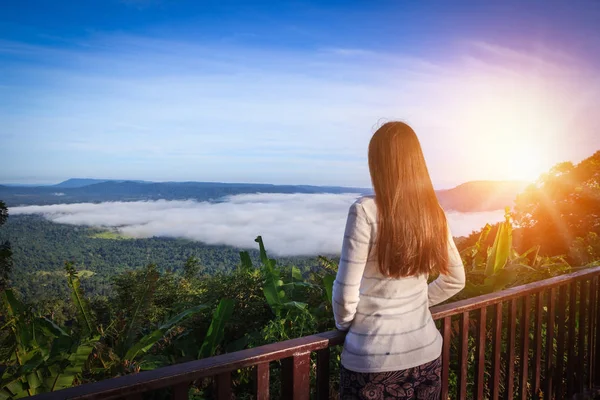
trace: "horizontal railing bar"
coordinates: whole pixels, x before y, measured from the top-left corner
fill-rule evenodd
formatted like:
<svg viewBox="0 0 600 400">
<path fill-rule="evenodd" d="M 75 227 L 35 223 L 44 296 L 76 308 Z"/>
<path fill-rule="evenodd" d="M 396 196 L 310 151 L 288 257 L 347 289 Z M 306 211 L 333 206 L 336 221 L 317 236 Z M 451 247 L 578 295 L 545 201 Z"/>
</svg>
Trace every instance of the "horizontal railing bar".
<svg viewBox="0 0 600 400">
<path fill-rule="evenodd" d="M 61 390 L 56 392 L 42 394 L 35 396 L 36 399 L 45 400 L 84 399 L 113 399 L 142 392 L 154 390 L 217 375 L 221 373 L 251 367 L 261 363 L 279 360 L 292 356 L 297 353 L 312 352 L 329 347 L 344 344 L 345 332 L 331 331 L 318 334 L 280 342 L 203 359 L 169 366 L 150 371 L 114 378 Z M 600 275 L 600 267 L 594 267 L 505 290 L 430 308 L 434 320 L 438 320 L 447 317 L 460 314 L 558 286 L 565 283 Z"/>
<path fill-rule="evenodd" d="M 260 363 L 278 360 L 290 357 L 297 353 L 311 352 L 329 347 L 343 344 L 345 334 L 337 331 L 332 331 L 270 344 L 258 347 L 220 355 L 199 360 L 178 364 L 130 375 L 123 376 L 61 390 L 56 392 L 41 394 L 35 399 L 46 400 L 81 399 L 106 399 L 117 398 L 135 393 L 148 391 L 175 385 L 184 382 L 217 375 L 221 373 L 254 366 Z"/>
<path fill-rule="evenodd" d="M 569 282 L 579 281 L 579 280 L 592 277 L 600 274 L 600 267 L 594 267 L 585 269 L 572 273 L 562 275 L 531 283 L 511 288 L 505 289 L 501 291 L 487 294 L 467 299 L 436 306 L 431 308 L 431 313 L 434 320 L 438 320 L 448 316 L 452 316 L 509 300 L 536 293 L 549 288 L 556 287 Z"/>
</svg>

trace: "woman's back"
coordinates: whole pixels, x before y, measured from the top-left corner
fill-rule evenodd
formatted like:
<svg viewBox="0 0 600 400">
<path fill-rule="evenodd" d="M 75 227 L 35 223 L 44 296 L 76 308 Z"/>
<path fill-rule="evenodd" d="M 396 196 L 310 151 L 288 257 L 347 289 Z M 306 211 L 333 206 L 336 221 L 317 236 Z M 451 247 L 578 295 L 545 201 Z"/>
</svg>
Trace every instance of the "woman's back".
<svg viewBox="0 0 600 400">
<path fill-rule="evenodd" d="M 431 318 L 428 306 L 444 301 L 464 287 L 464 269 L 451 236 L 448 231 L 448 244 L 449 274 L 440 276 L 439 280 L 428 286 L 427 275 L 422 274 L 399 278 L 391 278 L 381 273 L 375 249 L 375 241 L 377 237 L 378 217 L 377 207 L 374 197 L 362 197 L 350 207 L 339 267 L 333 290 L 333 304 L 337 328 L 348 331 L 342 355 L 342 363 L 345 368 L 358 372 L 380 372 L 401 370 L 424 364 L 440 356 L 442 342 L 441 337 Z"/>
</svg>

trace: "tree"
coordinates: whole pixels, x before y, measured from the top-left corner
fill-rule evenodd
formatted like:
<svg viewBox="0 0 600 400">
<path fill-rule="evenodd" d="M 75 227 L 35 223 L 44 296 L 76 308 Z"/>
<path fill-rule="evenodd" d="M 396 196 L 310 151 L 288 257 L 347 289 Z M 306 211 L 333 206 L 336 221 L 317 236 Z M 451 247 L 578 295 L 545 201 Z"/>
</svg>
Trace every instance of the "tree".
<svg viewBox="0 0 600 400">
<path fill-rule="evenodd" d="M 515 210 L 517 223 L 523 230 L 521 247 L 528 248 L 539 243 L 543 254 L 550 255 L 566 254 L 576 237 L 586 237 L 589 232 L 600 233 L 600 150 L 592 156 L 575 165 L 569 162 L 558 164 L 517 197 Z"/>
<path fill-rule="evenodd" d="M 183 276 L 188 282 L 195 278 L 197 278 L 199 273 L 203 269 L 198 258 L 194 256 L 190 256 L 186 261 L 183 267 Z"/>
<path fill-rule="evenodd" d="M 12 260 L 12 251 L 9 240 L 8 241 L 0 242 L 0 292 L 1 292 L 7 289 L 8 282 L 13 265 Z M 0 226 L 6 222 L 8 218 L 8 210 L 4 202 L 0 201 Z"/>
</svg>

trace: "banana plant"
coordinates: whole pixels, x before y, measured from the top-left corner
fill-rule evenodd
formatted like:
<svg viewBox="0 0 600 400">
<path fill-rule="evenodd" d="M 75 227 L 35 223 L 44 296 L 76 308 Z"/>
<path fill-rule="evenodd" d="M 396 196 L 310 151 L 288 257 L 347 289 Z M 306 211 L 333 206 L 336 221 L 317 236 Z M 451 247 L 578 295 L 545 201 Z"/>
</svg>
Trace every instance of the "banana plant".
<svg viewBox="0 0 600 400">
<path fill-rule="evenodd" d="M 530 279 L 537 275 L 542 279 L 548 275 L 553 276 L 567 271 L 571 268 L 562 257 L 539 257 L 540 246 L 535 246 L 520 255 L 513 247 L 512 238 L 512 223 L 510 209 L 506 207 L 505 221 L 499 224 L 492 247 L 486 248 L 485 243 L 492 228 L 488 224 L 482 231 L 476 244 L 464 250 L 461 254 L 471 265 L 470 277 L 475 279 L 467 281 L 463 293 L 470 297 L 501 290 L 512 285 L 526 283 L 537 279 Z"/>
<path fill-rule="evenodd" d="M 222 299 L 219 304 L 213 315 L 213 317 L 205 338 L 198 354 L 198 358 L 204 358 L 214 355 L 219 344 L 223 341 L 225 325 L 232 315 L 234 307 L 234 301 L 230 299 Z"/>
<path fill-rule="evenodd" d="M 9 289 L 2 292 L 2 300 L 7 311 L 8 325 L 14 340 L 14 345 L 8 366 L 0 380 L 0 399 L 15 399 L 58 390 L 72 386 L 79 378 L 99 337 L 81 337 L 58 326 L 52 321 L 44 317 L 35 315 L 27 306 L 18 300 L 13 291 Z"/>
<path fill-rule="evenodd" d="M 280 316 L 283 311 L 298 310 L 302 311 L 307 309 L 307 302 L 299 301 L 293 299 L 294 289 L 302 287 L 318 288 L 318 286 L 305 282 L 300 271 L 297 267 L 291 267 L 291 274 L 290 281 L 286 283 L 282 280 L 281 273 L 281 269 L 277 267 L 277 261 L 268 257 L 261 235 L 254 240 L 259 244 L 259 253 L 262 266 L 262 272 L 265 279 L 263 287 L 263 291 L 266 300 L 271 309 L 276 316 Z M 248 253 L 244 251 L 239 254 L 243 268 L 252 268 L 250 258 Z M 286 289 L 290 294 L 286 294 Z"/>
<path fill-rule="evenodd" d="M 465 289 L 462 291 L 469 296 L 473 296 L 491 292 L 501 290 L 511 284 L 516 279 L 517 271 L 513 268 L 506 268 L 513 253 L 512 242 L 512 224 L 510 210 L 507 206 L 505 212 L 505 221 L 499 224 L 494 242 L 491 247 L 486 248 L 485 242 L 491 230 L 491 226 L 489 224 L 484 227 L 476 244 L 462 251 L 463 257 L 467 255 L 471 260 L 471 275 L 475 277 L 480 276 L 483 278 L 483 283 L 478 283 L 471 281 L 466 282 Z"/>
</svg>

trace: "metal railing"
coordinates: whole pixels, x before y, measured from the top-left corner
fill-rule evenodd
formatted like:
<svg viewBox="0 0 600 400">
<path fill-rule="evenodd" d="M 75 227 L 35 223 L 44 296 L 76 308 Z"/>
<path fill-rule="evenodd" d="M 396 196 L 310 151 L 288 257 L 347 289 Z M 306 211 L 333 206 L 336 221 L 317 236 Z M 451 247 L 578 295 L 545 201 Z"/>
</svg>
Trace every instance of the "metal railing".
<svg viewBox="0 0 600 400">
<path fill-rule="evenodd" d="M 434 307 L 430 309 L 444 339 L 442 354 L 442 399 L 510 399 L 519 398 L 568 399 L 576 394 L 591 393 L 600 383 L 600 297 L 597 292 L 600 287 L 600 266 L 481 296 Z M 187 399 L 190 385 L 196 380 L 213 377 L 216 387 L 215 393 L 218 399 L 232 399 L 232 371 L 249 368 L 253 369 L 255 399 L 269 399 L 270 362 L 281 361 L 281 399 L 309 399 L 312 389 L 318 399 L 328 399 L 330 394 L 330 347 L 343 345 L 344 333 L 333 331 L 263 346 L 84 385 L 36 396 L 37 399 L 142 399 L 142 393 L 171 387 L 171 397 L 176 400 Z M 310 388 L 311 353 L 316 353 L 316 388 Z"/>
</svg>

